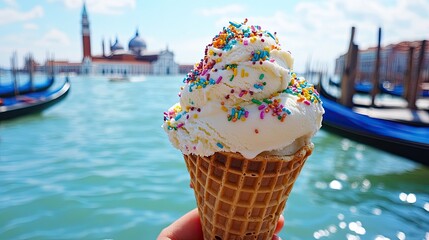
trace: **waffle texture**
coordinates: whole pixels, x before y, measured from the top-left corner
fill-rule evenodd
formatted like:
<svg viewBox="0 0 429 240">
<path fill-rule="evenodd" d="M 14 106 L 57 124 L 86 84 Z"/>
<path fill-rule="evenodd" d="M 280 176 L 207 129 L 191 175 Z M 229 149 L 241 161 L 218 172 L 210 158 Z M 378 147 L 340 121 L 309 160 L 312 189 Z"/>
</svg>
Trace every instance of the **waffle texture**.
<svg viewBox="0 0 429 240">
<path fill-rule="evenodd" d="M 280 215 L 283 211 L 290 192 L 308 156 L 312 153 L 314 145 L 309 143 L 291 156 L 272 156 L 268 155 L 258 156 L 253 159 L 246 159 L 239 153 L 219 152 L 207 157 L 203 157 L 195 155 L 184 155 L 185 160 L 194 190 L 202 224 L 204 237 L 207 240 L 249 239 L 254 240 L 271 239 Z"/>
</svg>

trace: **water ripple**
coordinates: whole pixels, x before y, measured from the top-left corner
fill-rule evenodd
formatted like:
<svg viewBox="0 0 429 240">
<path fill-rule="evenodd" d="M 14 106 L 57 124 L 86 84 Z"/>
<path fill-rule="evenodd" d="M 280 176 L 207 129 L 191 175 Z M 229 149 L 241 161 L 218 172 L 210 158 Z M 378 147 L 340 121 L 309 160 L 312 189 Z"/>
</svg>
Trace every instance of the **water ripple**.
<svg viewBox="0 0 429 240">
<path fill-rule="evenodd" d="M 193 190 L 189 188 L 189 176 L 181 153 L 172 147 L 160 126 L 162 122 L 162 113 L 174 102 L 178 100 L 177 93 L 181 84 L 180 77 L 147 77 L 144 81 L 113 85 L 103 78 L 72 78 L 72 90 L 67 100 L 42 114 L 0 124 L 0 239 L 70 239 L 154 239 L 161 229 L 195 206 Z M 316 147 L 314 153 L 308 160 L 292 191 L 285 211 L 286 225 L 280 235 L 283 239 L 425 239 L 429 226 L 429 170 L 414 163 L 367 146 L 320 131 L 314 139 Z"/>
</svg>

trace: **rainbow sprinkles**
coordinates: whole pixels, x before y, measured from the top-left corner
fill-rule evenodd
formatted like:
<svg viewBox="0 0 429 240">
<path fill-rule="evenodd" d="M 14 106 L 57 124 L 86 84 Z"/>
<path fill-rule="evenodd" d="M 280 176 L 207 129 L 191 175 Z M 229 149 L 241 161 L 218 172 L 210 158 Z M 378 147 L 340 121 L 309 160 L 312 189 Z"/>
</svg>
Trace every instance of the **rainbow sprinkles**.
<svg viewBox="0 0 429 240">
<path fill-rule="evenodd" d="M 224 27 L 222 31 L 213 38 L 211 43 L 206 46 L 204 58 L 198 63 L 194 67 L 186 76 L 183 81 L 188 92 L 199 91 L 221 84 L 225 84 L 254 76 L 250 76 L 249 73 L 236 62 L 223 62 L 223 54 L 230 51 L 235 47 L 241 45 L 246 47 L 256 43 L 264 43 L 265 47 L 250 52 L 247 62 L 251 65 L 268 63 L 274 63 L 275 59 L 271 57 L 271 50 L 281 50 L 279 42 L 275 33 L 273 34 L 267 31 L 262 30 L 260 26 L 247 25 L 247 19 L 242 23 L 230 22 L 229 27 Z M 225 115 L 228 122 L 243 122 L 253 114 L 246 109 L 255 104 L 258 110 L 258 118 L 262 121 L 270 117 L 276 118 L 281 122 L 286 121 L 288 115 L 294 114 L 287 107 L 282 104 L 281 97 L 284 95 L 294 96 L 297 102 L 309 106 L 312 104 L 317 104 L 321 102 L 317 91 L 312 84 L 308 83 L 305 79 L 299 77 L 293 72 L 289 72 L 289 76 L 290 80 L 286 88 L 272 94 L 266 98 L 260 99 L 253 97 L 255 93 L 263 91 L 269 80 L 264 73 L 260 73 L 256 78 L 251 80 L 252 84 L 247 89 L 242 89 L 232 88 L 224 97 L 224 99 L 219 101 L 219 107 Z M 186 125 L 187 121 L 198 118 L 202 108 L 195 108 L 192 101 L 189 101 L 190 106 L 181 106 L 179 104 L 164 113 L 164 121 L 169 130 L 178 130 Z M 235 99 L 242 99 L 240 105 L 235 105 L 225 104 L 233 95 Z M 229 75 L 219 76 L 215 73 L 219 71 L 224 71 L 229 72 Z M 256 129 L 252 129 L 257 135 L 259 131 Z M 273 42 L 273 44 L 267 46 L 267 42 Z M 219 143 L 218 147 L 223 148 L 223 146 Z"/>
<path fill-rule="evenodd" d="M 270 50 L 275 49 L 280 49 L 276 35 L 276 33 L 273 34 L 267 31 L 263 31 L 260 26 L 246 26 L 247 20 L 246 18 L 243 24 L 231 22 L 228 28 L 224 27 L 222 31 L 213 38 L 212 42 L 206 46 L 204 59 L 194 66 L 194 69 L 189 72 L 182 82 L 189 85 L 189 91 L 196 89 L 204 88 L 209 85 L 217 84 L 220 82 L 210 78 L 210 71 L 216 72 L 217 68 L 213 68 L 217 63 L 222 62 L 222 53 L 219 54 L 208 49 L 212 46 L 223 51 L 230 51 L 235 45 L 240 44 L 247 46 L 251 43 L 254 43 L 259 38 L 263 43 L 265 38 L 272 38 L 276 43 L 272 45 L 251 53 L 249 59 L 254 65 L 257 61 L 261 64 L 265 61 L 270 60 Z M 230 69 L 234 72 L 229 80 L 232 81 L 237 74 L 237 63 L 227 63 L 221 68 L 226 69 Z M 212 59 L 213 56 L 217 57 L 216 60 Z"/>
</svg>

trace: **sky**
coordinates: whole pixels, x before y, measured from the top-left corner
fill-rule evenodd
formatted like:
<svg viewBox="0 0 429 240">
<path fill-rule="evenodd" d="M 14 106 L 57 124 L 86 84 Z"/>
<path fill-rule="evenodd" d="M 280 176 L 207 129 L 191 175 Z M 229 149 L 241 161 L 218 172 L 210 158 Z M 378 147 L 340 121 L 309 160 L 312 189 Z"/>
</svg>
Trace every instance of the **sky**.
<svg viewBox="0 0 429 240">
<path fill-rule="evenodd" d="M 205 47 L 222 28 L 229 25 L 229 21 L 243 22 L 246 17 L 250 25 L 259 25 L 266 30 L 277 33 L 282 48 L 291 51 L 295 60 L 294 71 L 304 71 L 307 63 L 316 68 L 327 68 L 332 72 L 336 58 L 347 50 L 352 25 L 356 27 L 355 42 L 361 50 L 376 45 L 378 27 L 382 27 L 382 46 L 406 40 L 418 40 L 429 39 L 429 0 L 282 0 L 208 1 L 186 0 L 85 0 L 90 23 L 92 55 L 97 55 L 102 53 L 101 43 L 104 38 L 106 46 L 117 38 L 121 44 L 127 48 L 129 40 L 135 35 L 136 29 L 146 42 L 149 51 L 159 51 L 167 48 L 175 53 L 175 61 L 181 64 L 194 64 L 203 57 Z M 48 56 L 60 60 L 67 60 L 73 62 L 80 62 L 82 58 L 81 24 L 80 26 L 83 0 L 0 0 L 0 67 L 9 68 L 11 55 L 16 52 L 21 66 L 25 56 L 31 53 L 37 62 L 43 63 Z"/>
</svg>

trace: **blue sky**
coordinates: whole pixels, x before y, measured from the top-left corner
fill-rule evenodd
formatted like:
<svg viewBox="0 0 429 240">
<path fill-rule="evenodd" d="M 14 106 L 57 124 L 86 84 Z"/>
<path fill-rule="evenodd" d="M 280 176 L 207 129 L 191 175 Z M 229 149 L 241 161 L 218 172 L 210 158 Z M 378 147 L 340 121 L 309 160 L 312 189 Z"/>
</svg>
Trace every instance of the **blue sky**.
<svg viewBox="0 0 429 240">
<path fill-rule="evenodd" d="M 405 40 L 416 40 L 429 39 L 429 0 L 358 0 L 354 1 L 336 0 L 323 1 L 313 0 L 298 1 L 292 0 L 201 1 L 191 0 L 174 1 L 170 0 L 146 1 L 140 0 L 86 0 L 91 30 L 92 54 L 101 54 L 101 42 L 104 37 L 107 44 L 117 38 L 126 47 L 138 27 L 140 35 L 146 40 L 149 51 L 159 51 L 167 47 L 174 52 L 176 61 L 182 64 L 194 64 L 202 58 L 205 46 L 230 20 L 242 22 L 245 18 L 249 18 L 249 24 L 259 25 L 272 32 L 276 32 L 284 49 L 290 50 L 295 57 L 295 71 L 304 71 L 306 62 L 311 59 L 313 66 L 328 67 L 332 70 L 335 58 L 347 49 L 351 26 L 356 26 L 355 42 L 362 49 L 376 44 L 377 30 L 379 26 L 383 28 L 383 45 Z M 32 52 L 37 62 L 43 62 L 48 54 L 58 60 L 67 60 L 78 63 L 82 58 L 80 24 L 83 0 L 0 0 L 0 67 L 9 67 L 11 54 L 16 50 L 21 64 L 25 55 Z"/>
</svg>

